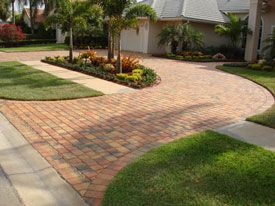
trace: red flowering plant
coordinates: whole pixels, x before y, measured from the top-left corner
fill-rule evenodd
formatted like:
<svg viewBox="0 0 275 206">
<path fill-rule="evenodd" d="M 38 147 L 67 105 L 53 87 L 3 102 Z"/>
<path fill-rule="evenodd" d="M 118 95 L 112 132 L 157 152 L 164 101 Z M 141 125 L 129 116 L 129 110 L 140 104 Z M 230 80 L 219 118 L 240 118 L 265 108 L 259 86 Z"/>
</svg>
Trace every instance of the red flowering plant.
<svg viewBox="0 0 275 206">
<path fill-rule="evenodd" d="M 24 40 L 26 37 L 21 28 L 22 27 L 17 26 L 14 24 L 0 24 L 0 40 L 4 41 L 5 42 L 12 42 Z"/>
</svg>

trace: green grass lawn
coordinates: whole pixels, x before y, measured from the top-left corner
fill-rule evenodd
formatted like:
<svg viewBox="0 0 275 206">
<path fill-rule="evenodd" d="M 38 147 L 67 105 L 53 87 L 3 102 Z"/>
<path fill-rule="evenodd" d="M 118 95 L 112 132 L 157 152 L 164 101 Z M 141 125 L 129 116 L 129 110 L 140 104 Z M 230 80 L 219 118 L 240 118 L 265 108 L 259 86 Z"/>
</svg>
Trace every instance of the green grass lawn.
<svg viewBox="0 0 275 206">
<path fill-rule="evenodd" d="M 245 68 L 237 67 L 231 67 L 219 66 L 218 69 L 247 78 L 252 80 L 266 87 L 275 95 L 275 72 L 257 71 Z M 272 105 L 274 106 L 262 114 L 251 117 L 250 116 L 247 120 L 261 124 L 267 126 L 274 128 L 275 128 L 275 105 Z"/>
<path fill-rule="evenodd" d="M 224 135 L 208 131 L 191 136 L 188 138 L 184 138 L 162 146 L 147 153 L 123 169 L 113 180 L 106 191 L 103 202 L 103 206 L 169 206 L 202 206 L 219 206 L 223 205 L 242 206 L 255 205 L 260 206 L 275 205 L 275 153 L 263 149 L 259 147 L 244 143 Z"/>
<path fill-rule="evenodd" d="M 24 52 L 41 51 L 51 51 L 60 50 L 64 50 L 68 48 L 68 46 L 64 44 L 35 44 L 33 45 L 28 45 L 20 47 L 4 48 L 0 48 L 0 51 L 5 52 Z"/>
<path fill-rule="evenodd" d="M 56 100 L 73 99 L 77 98 L 97 96 L 102 95 L 102 93 L 83 86 L 67 80 L 61 79 L 52 75 L 32 68 L 26 65 L 16 62 L 0 62 L 0 98 L 6 99 L 19 100 Z"/>
</svg>

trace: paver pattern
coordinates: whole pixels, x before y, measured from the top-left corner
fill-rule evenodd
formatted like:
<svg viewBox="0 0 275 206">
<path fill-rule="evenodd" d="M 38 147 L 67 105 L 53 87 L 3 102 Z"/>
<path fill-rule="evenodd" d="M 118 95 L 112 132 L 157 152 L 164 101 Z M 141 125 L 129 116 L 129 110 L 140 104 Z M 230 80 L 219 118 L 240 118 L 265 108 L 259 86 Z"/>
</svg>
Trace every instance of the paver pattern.
<svg viewBox="0 0 275 206">
<path fill-rule="evenodd" d="M 1 111 L 17 128 L 24 136 L 59 173 L 65 179 L 92 205 L 99 205 L 108 184 L 114 175 L 122 168 L 135 158 L 147 151 L 159 145 L 198 131 L 220 127 L 240 120 L 246 117 L 263 111 L 270 107 L 274 101 L 270 93 L 261 87 L 247 80 L 215 70 L 215 63 L 201 64 L 194 64 L 149 57 L 143 57 L 143 64 L 156 70 L 163 81 L 157 86 L 126 94 L 116 94 L 78 100 L 47 102 L 28 102 L 2 101 Z M 39 54 L 36 58 L 40 58 Z"/>
</svg>

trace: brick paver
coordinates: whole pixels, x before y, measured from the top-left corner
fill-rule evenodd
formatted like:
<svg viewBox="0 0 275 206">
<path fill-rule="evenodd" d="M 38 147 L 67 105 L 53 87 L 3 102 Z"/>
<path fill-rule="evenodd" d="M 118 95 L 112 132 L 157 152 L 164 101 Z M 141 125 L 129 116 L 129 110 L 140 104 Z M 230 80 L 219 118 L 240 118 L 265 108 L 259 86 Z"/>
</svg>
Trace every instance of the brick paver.
<svg viewBox="0 0 275 206">
<path fill-rule="evenodd" d="M 143 57 L 143 64 L 149 66 L 157 71 L 163 81 L 158 86 L 127 94 L 116 94 L 78 100 L 47 102 L 28 102 L 2 101 L 1 111 L 18 129 L 25 137 L 50 163 L 91 205 L 99 205 L 107 185 L 115 174 L 132 160 L 150 149 L 159 145 L 198 131 L 219 127 L 238 121 L 248 116 L 264 111 L 273 104 L 273 97 L 263 88 L 247 80 L 215 70 L 215 64 L 211 63 L 205 64 L 193 64 L 155 58 Z"/>
</svg>

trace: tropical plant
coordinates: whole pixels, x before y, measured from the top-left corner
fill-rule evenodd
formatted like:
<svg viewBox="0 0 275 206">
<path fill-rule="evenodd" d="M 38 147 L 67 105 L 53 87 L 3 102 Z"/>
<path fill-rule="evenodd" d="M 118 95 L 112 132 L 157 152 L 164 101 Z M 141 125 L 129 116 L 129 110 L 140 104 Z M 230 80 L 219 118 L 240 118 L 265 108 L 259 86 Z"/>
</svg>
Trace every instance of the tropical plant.
<svg viewBox="0 0 275 206">
<path fill-rule="evenodd" d="M 159 40 L 159 45 L 170 45 L 171 47 L 171 53 L 176 54 L 178 46 L 182 43 L 182 50 L 187 50 L 200 49 L 203 45 L 203 35 L 202 33 L 195 30 L 193 28 L 190 24 L 186 23 L 182 24 L 176 25 L 171 25 L 164 27 L 159 35 L 158 34 Z"/>
<path fill-rule="evenodd" d="M 247 34 L 251 32 L 248 27 L 247 25 L 247 21 L 239 18 L 235 15 L 231 14 L 229 14 L 229 23 L 215 25 L 215 32 L 220 35 L 229 37 L 231 42 L 231 45 L 236 48 L 240 46 L 240 41 L 242 36 L 246 36 Z"/>
<path fill-rule="evenodd" d="M 266 56 L 268 60 L 272 60 L 275 59 L 275 28 L 272 33 L 268 36 L 268 38 L 264 40 L 264 46 L 262 50 L 264 51 L 262 52 L 266 52 Z"/>
<path fill-rule="evenodd" d="M 111 45 L 113 44 L 112 37 L 116 36 L 118 47 L 116 67 L 122 74 L 121 53 L 121 34 L 122 30 L 130 28 L 137 28 L 139 25 L 139 21 L 138 17 L 148 17 L 151 21 L 156 21 L 157 17 L 156 12 L 149 5 L 143 4 L 136 4 L 136 1 L 132 0 L 103 0 L 102 3 L 105 12 L 109 19 L 109 39 L 108 44 L 109 42 L 109 56 L 108 54 L 109 61 L 112 56 Z"/>
<path fill-rule="evenodd" d="M 83 30 L 88 29 L 91 27 L 99 27 L 102 23 L 103 20 L 102 15 L 102 11 L 97 4 L 91 4 L 90 2 L 86 2 L 78 0 L 74 1 L 70 0 L 58 0 L 58 6 L 55 10 L 54 13 L 47 18 L 46 23 L 49 26 L 59 26 L 64 33 L 68 31 L 70 40 L 69 59 L 71 63 L 73 59 L 73 34 L 74 30 Z"/>
</svg>

